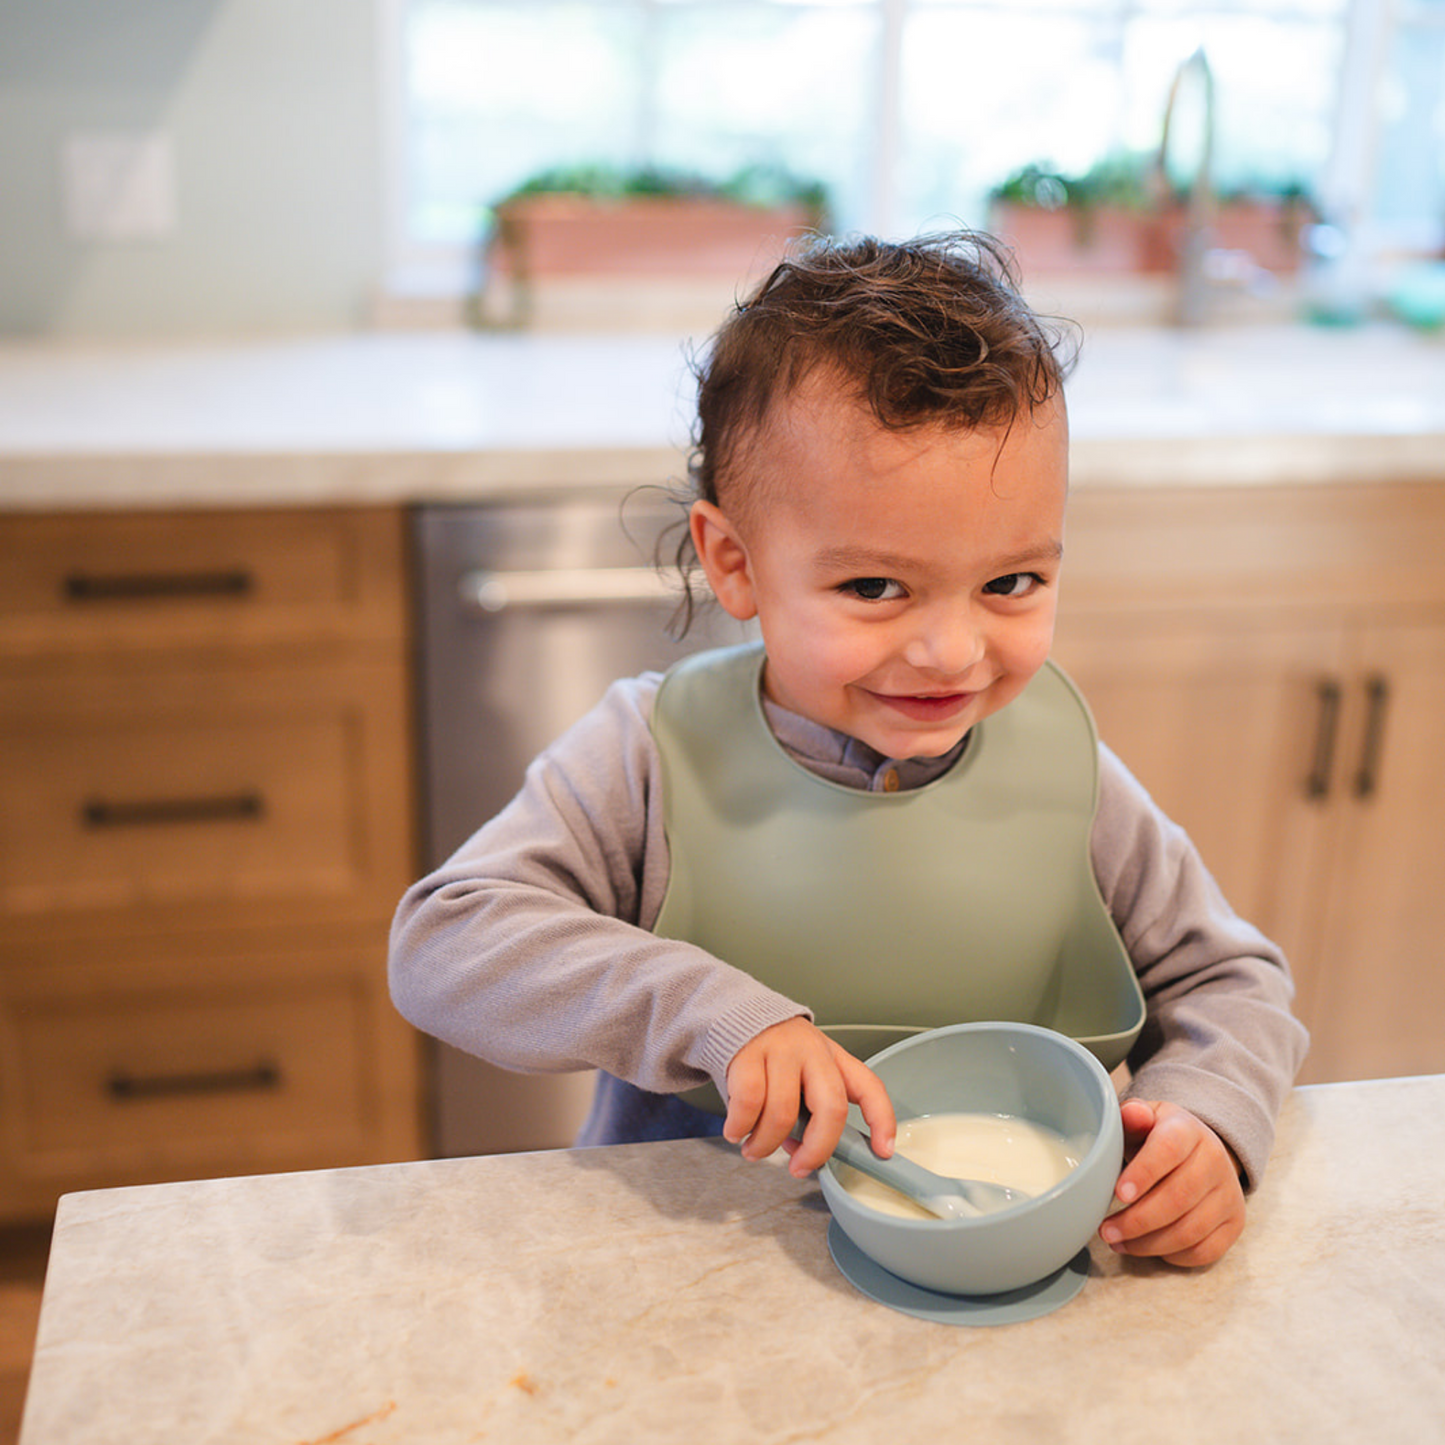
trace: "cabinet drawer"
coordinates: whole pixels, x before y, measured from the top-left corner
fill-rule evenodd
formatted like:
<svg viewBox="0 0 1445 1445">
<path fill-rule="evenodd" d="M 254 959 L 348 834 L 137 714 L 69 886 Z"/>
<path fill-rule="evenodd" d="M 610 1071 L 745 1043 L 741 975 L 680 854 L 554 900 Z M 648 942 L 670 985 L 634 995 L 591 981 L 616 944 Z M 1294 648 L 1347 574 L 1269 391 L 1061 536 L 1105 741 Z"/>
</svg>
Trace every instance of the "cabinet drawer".
<svg viewBox="0 0 1445 1445">
<path fill-rule="evenodd" d="M 368 1107 L 366 990 L 358 978 L 337 977 L 253 985 L 148 991 L 98 990 L 92 997 L 9 999 L 4 1009 L 6 1091 L 14 1098 L 6 1123 L 11 1173 L 23 1180 L 162 1178 L 315 1164 L 362 1156 L 367 1146 Z"/>
<path fill-rule="evenodd" d="M 403 536 L 400 513 L 385 508 L 187 513 L 48 514 L 0 516 L 0 549 L 7 561 L 0 575 L 0 650 L 23 654 L 122 647 L 147 649 L 191 643 L 248 642 L 312 636 L 363 635 L 400 636 L 403 623 Z"/>
<path fill-rule="evenodd" d="M 391 893 L 408 869 L 403 680 L 401 668 L 355 663 L 318 672 L 298 667 L 98 672 L 0 681 L 0 908 L 14 920 L 49 916 L 70 925 L 116 910 L 148 909 L 153 926 L 165 916 L 158 909 L 208 909 L 207 923 L 249 922 L 246 911 L 261 903 L 317 904 L 325 915 L 378 911 L 377 892 Z"/>
</svg>

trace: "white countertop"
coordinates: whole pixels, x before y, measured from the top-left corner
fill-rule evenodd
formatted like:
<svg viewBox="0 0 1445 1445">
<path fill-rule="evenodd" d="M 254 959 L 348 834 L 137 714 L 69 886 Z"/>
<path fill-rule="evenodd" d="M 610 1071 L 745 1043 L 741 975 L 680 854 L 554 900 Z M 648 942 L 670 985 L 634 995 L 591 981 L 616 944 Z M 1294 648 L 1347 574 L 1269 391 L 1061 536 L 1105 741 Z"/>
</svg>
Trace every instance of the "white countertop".
<svg viewBox="0 0 1445 1445">
<path fill-rule="evenodd" d="M 688 440 L 692 400 L 687 341 L 676 336 L 438 333 L 389 333 L 244 343 L 140 345 L 0 345 L 0 508 L 247 505 L 454 500 L 662 480 L 679 475 Z M 1437 478 L 1445 471 L 1445 341 L 1386 326 L 1336 331 L 1274 325 L 1200 330 L 1100 329 L 1087 336 L 1078 370 L 1069 385 L 1075 482 L 1158 485 Z"/>
<path fill-rule="evenodd" d="M 977 1440 L 1002 1445 L 1212 1445 L 1225 1439 L 1286 1445 L 1437 1445 L 1445 1412 L 1445 1160 L 1439 1148 L 1445 1076 L 1300 1088 L 1285 1104 L 1276 1148 L 1241 1241 L 1212 1269 L 1191 1272 L 1115 1256 L 1096 1241 L 1082 1292 L 1050 1315 L 992 1328 L 925 1322 L 868 1300 L 841 1276 L 830 1258 L 820 1191 L 771 1165 L 749 1165 L 720 1141 L 686 1141 L 120 1189 L 67 1196 L 57 1214 L 21 1445 L 253 1445 L 263 1441 L 451 1445 L 480 1441 L 636 1445 Z"/>
</svg>

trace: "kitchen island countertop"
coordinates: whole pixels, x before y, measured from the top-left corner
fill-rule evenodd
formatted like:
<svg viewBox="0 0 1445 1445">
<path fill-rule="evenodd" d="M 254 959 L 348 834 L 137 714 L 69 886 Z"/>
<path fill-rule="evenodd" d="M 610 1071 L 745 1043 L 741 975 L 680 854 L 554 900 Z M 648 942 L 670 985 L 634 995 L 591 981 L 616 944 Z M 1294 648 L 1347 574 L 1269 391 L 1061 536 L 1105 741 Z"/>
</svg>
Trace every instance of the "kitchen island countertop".
<svg viewBox="0 0 1445 1445">
<path fill-rule="evenodd" d="M 643 334 L 622 336 L 442 332 L 376 333 L 280 340 L 150 344 L 40 343 L 0 345 L 0 510 L 468 502 L 677 480 L 684 468 L 693 413 L 688 337 Z M 1445 342 L 1390 325 L 1335 331 L 1296 326 L 1243 326 L 1184 331 L 1148 328 L 1103 329 L 1087 334 L 1069 390 L 1075 485 L 1243 485 L 1299 482 L 1440 480 L 1445 471 Z"/>
<path fill-rule="evenodd" d="M 21 1445 L 61 1445 L 451 1442 L 858 1442 L 963 1438 L 1001 1442 L 1345 1442 L 1435 1445 L 1445 1410 L 1445 1157 L 1440 1149 L 1445 1076 L 1300 1088 L 1287 1101 L 1275 1154 L 1241 1242 L 1214 1268 L 1196 1273 L 1117 1258 L 1096 1242 L 1083 1293 L 1052 1315 L 992 1329 L 926 1323 L 870 1302 L 843 1280 L 829 1258 L 821 1193 L 773 1164 L 749 1165 L 723 1143 L 689 1141 L 162 1185 L 68 1195 L 58 1213 Z"/>
</svg>

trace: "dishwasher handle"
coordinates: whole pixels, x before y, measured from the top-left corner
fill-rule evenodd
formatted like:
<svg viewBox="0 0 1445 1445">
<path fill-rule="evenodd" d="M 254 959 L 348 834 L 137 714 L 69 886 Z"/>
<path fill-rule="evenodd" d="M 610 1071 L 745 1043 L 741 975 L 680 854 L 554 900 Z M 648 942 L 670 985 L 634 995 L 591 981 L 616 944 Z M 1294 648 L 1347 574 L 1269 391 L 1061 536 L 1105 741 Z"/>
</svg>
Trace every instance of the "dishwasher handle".
<svg viewBox="0 0 1445 1445">
<path fill-rule="evenodd" d="M 608 604 L 654 604 L 667 601 L 677 602 L 682 594 L 679 585 L 655 567 L 619 567 L 504 571 L 472 570 L 463 575 L 457 587 L 464 610 L 492 614 L 514 607 L 535 608 L 563 608 Z"/>
</svg>

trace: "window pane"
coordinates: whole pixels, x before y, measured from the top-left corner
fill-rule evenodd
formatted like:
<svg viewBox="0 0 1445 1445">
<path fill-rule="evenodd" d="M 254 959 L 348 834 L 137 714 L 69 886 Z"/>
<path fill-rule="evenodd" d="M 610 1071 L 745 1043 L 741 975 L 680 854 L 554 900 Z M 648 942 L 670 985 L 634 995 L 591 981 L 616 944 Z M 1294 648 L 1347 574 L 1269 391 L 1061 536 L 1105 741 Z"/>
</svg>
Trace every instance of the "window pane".
<svg viewBox="0 0 1445 1445">
<path fill-rule="evenodd" d="M 1124 136 L 1131 147 L 1157 147 L 1170 84 L 1179 66 L 1198 47 L 1204 48 L 1215 80 L 1215 178 L 1225 190 L 1308 181 L 1320 174 L 1329 156 L 1343 34 L 1336 17 L 1247 13 L 1182 6 L 1179 16 L 1139 17 L 1129 27 L 1123 56 L 1123 82 L 1128 106 Z"/>
<path fill-rule="evenodd" d="M 630 4 L 564 3 L 530 0 L 478 5 L 466 0 L 412 0 L 407 26 L 409 230 L 423 241 L 470 242 L 478 235 L 480 209 L 540 167 L 585 160 L 622 165 L 637 161 L 641 144 L 636 100 L 646 75 L 639 8 Z"/>
<path fill-rule="evenodd" d="M 650 151 L 660 163 L 723 178 L 746 166 L 771 165 L 826 183 L 838 223 L 855 227 L 866 209 L 876 114 L 876 6 L 866 4 L 736 3 L 670 4 L 659 18 L 654 130 Z"/>
<path fill-rule="evenodd" d="M 1397 225 L 1423 249 L 1438 249 L 1445 240 L 1445 0 L 1417 0 L 1403 8 L 1395 37 L 1387 85 L 1380 100 L 1382 113 L 1375 204 L 1376 219 Z"/>
<path fill-rule="evenodd" d="M 1029 161 L 1075 175 L 1120 149 L 1152 155 L 1158 150 L 1169 89 L 1179 66 L 1203 45 L 1215 79 L 1215 177 L 1224 189 L 1309 180 L 1328 158 L 1340 52 L 1340 0 L 1300 0 L 1296 3 L 1200 6 L 1183 0 L 1148 0 L 1132 6 L 1076 3 L 1007 7 L 935 2 L 921 5 L 908 27 L 903 51 L 904 165 L 901 179 L 905 214 L 915 227 L 952 215 L 976 222 L 984 216 L 987 190 Z M 1006 57 L 1005 63 L 988 65 L 988 56 Z M 1049 43 L 1037 43 L 1045 23 Z"/>
<path fill-rule="evenodd" d="M 625 167 L 655 163 L 724 180 L 746 166 L 771 165 L 826 182 L 837 210 L 857 223 L 867 193 L 875 101 L 876 0 L 750 0 L 670 0 L 567 3 L 551 0 L 410 0 L 406 29 L 408 229 L 421 242 L 464 243 L 476 237 L 480 209 L 543 167 L 596 163 Z"/>
<path fill-rule="evenodd" d="M 979 225 L 984 220 L 987 190 L 1014 169 L 1030 161 L 1047 161 L 1061 170 L 1084 170 L 1118 141 L 1122 99 L 1117 82 L 1117 28 L 1108 20 L 1057 13 L 1048 18 L 1048 45 L 1038 45 L 1040 18 L 1028 8 L 954 4 L 921 7 L 905 31 L 901 61 L 902 161 L 900 178 L 900 219 L 904 230 L 932 229 L 954 218 Z"/>
</svg>

